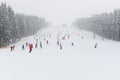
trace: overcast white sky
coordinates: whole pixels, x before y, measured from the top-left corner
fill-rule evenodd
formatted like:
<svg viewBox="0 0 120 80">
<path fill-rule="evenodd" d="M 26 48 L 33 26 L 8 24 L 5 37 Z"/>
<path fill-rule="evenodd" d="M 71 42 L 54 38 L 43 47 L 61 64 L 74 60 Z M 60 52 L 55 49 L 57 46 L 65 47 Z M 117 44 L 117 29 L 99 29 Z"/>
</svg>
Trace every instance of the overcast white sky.
<svg viewBox="0 0 120 80">
<path fill-rule="evenodd" d="M 15 11 L 16 12 L 23 13 L 31 15 L 35 15 L 40 17 L 44 17 L 45 19 L 49 21 L 55 25 L 60 25 L 64 23 L 69 24 L 73 22 L 76 18 L 80 18 L 90 16 L 94 14 L 98 14 L 106 12 L 110 12 L 114 10 L 115 9 L 116 9 L 120 8 L 120 0 L 0 0 L 0 2 L 5 2 L 12 6 Z"/>
</svg>

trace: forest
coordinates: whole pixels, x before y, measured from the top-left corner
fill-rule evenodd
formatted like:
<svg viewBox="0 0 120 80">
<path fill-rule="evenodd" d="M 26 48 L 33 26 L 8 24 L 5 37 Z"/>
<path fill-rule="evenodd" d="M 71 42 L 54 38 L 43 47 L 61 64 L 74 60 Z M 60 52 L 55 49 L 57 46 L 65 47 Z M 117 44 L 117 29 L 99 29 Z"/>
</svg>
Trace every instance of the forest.
<svg viewBox="0 0 120 80">
<path fill-rule="evenodd" d="M 18 41 L 22 38 L 36 33 L 39 30 L 48 26 L 50 24 L 43 18 L 42 18 L 35 16 L 28 15 L 17 13 L 15 13 L 13 9 L 5 3 L 1 3 L 0 6 L 0 47 L 4 47 L 9 45 Z"/>
<path fill-rule="evenodd" d="M 79 18 L 76 20 L 75 20 L 74 24 L 77 28 L 86 30 L 91 31 L 93 32 L 93 36 L 95 39 L 96 35 L 95 37 L 96 34 L 102 36 L 103 41 L 105 39 L 103 38 L 111 39 L 116 41 L 120 41 L 120 10 L 118 9 L 116 10 L 112 11 L 114 12 L 107 13 L 103 13 L 98 15 L 94 15 L 90 17 L 83 18 Z"/>
</svg>

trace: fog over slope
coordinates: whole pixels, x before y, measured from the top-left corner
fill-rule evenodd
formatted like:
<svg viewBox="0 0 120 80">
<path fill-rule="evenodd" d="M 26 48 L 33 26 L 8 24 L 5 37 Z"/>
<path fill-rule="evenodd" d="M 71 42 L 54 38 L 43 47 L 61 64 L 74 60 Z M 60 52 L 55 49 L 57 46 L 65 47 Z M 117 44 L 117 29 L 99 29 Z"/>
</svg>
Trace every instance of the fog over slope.
<svg viewBox="0 0 120 80">
<path fill-rule="evenodd" d="M 115 9 L 116 9 L 120 8 L 120 1 L 118 0 L 33 0 L 35 1 L 31 0 L 0 0 L 0 2 L 6 2 L 12 6 L 16 12 L 22 13 L 44 17 L 54 25 L 60 25 L 66 23 L 66 24 L 70 24 L 77 18 L 85 17 L 106 12 L 110 12 L 114 10 Z"/>
</svg>

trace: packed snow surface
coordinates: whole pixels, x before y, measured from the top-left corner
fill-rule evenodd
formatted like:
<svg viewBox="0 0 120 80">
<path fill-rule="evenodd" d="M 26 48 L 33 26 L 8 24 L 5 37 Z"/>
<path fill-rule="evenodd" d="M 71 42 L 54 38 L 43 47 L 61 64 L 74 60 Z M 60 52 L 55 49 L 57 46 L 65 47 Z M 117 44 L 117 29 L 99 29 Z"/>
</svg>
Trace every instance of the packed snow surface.
<svg viewBox="0 0 120 80">
<path fill-rule="evenodd" d="M 21 39 L 18 43 L 14 44 L 16 46 L 15 47 L 14 51 L 10 51 L 10 46 L 6 48 L 0 49 L 0 80 L 120 80 L 120 43 L 110 40 L 104 39 L 104 41 L 98 36 L 96 36 L 96 39 L 93 39 L 93 33 L 88 31 L 78 30 L 74 28 L 60 27 L 51 27 L 41 30 L 34 35 Z M 31 53 L 29 53 L 29 47 L 26 47 L 26 42 L 33 44 L 33 49 Z M 22 45 L 24 45 L 26 50 L 22 50 Z M 40 48 L 40 41 L 42 44 L 42 48 Z M 37 42 L 37 48 L 34 47 Z M 96 49 L 95 46 L 96 42 L 97 44 Z M 56 44 L 58 40 L 59 44 Z M 60 46 L 61 44 L 62 48 L 61 50 Z M 48 41 L 48 44 L 45 42 Z"/>
</svg>

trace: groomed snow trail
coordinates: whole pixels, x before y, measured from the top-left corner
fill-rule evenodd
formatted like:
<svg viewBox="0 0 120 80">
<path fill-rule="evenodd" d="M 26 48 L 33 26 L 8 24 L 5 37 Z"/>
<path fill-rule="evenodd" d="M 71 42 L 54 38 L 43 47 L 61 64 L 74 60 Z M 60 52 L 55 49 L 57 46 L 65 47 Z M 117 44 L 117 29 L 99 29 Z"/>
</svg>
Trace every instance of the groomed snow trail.
<svg viewBox="0 0 120 80">
<path fill-rule="evenodd" d="M 93 39 L 93 35 L 92 32 L 85 31 L 79 30 L 73 28 L 61 27 L 50 27 L 40 31 L 36 34 L 32 36 L 24 38 L 19 42 L 15 44 L 15 50 L 11 52 L 9 47 L 0 50 L 0 80 L 120 80 L 120 43 L 118 42 L 113 41 L 105 39 L 103 42 L 101 39 L 101 37 L 97 36 L 96 39 Z M 28 47 L 25 47 L 25 50 L 22 50 L 22 45 L 26 45 L 26 42 L 31 43 L 34 45 L 33 50 L 30 54 Z M 57 44 L 58 39 L 62 46 L 62 50 L 60 50 L 60 48 Z M 42 49 L 40 48 L 39 43 L 40 42 L 42 42 Z M 93 48 L 97 42 L 98 43 L 97 48 Z M 36 43 L 38 44 L 38 48 L 34 48 Z M 46 44 L 46 40 L 48 40 L 48 45 Z M 64 36 L 65 40 L 61 40 Z M 73 46 L 70 44 L 74 43 L 74 45 Z"/>
</svg>

